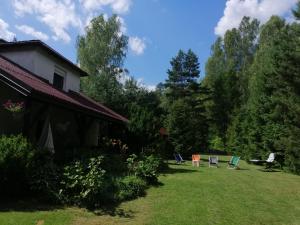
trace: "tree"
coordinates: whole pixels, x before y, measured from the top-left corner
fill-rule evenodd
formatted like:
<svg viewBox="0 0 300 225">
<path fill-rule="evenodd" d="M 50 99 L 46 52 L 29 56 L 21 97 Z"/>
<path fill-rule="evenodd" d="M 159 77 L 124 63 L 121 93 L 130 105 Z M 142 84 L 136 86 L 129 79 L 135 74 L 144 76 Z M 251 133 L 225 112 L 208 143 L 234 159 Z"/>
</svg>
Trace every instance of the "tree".
<svg viewBox="0 0 300 225">
<path fill-rule="evenodd" d="M 165 92 L 166 99 L 164 99 L 164 95 L 161 97 L 163 105 L 168 113 L 165 119 L 165 124 L 168 131 L 170 140 L 177 152 L 188 152 L 207 149 L 207 130 L 208 128 L 204 104 L 206 100 L 204 96 L 204 88 L 201 88 L 200 84 L 197 79 L 199 78 L 200 74 L 198 58 L 190 49 L 186 54 L 184 51 L 180 50 L 176 57 L 172 58 L 171 63 L 171 69 L 168 70 L 168 78 L 164 86 L 166 88 L 161 90 Z"/>
<path fill-rule="evenodd" d="M 219 37 L 212 47 L 212 53 L 206 64 L 206 76 L 204 80 L 203 85 L 211 90 L 211 100 L 207 106 L 208 114 L 210 121 L 210 138 L 221 138 L 223 142 L 224 148 L 227 145 L 233 146 L 237 144 L 236 141 L 241 138 L 234 135 L 239 135 L 239 132 L 236 132 L 240 123 L 234 120 L 238 120 L 242 122 L 243 118 L 235 118 L 242 114 L 246 114 L 241 110 L 244 110 L 244 106 L 247 101 L 248 95 L 248 86 L 250 74 L 249 72 L 249 68 L 252 63 L 257 47 L 256 41 L 257 41 L 259 26 L 259 22 L 255 19 L 252 20 L 248 17 L 244 17 L 241 22 L 238 28 L 235 28 L 226 32 L 224 38 Z"/>
<path fill-rule="evenodd" d="M 171 69 L 168 69 L 168 78 L 166 81 L 165 85 L 168 89 L 168 95 L 171 102 L 180 98 L 188 95 L 198 87 L 197 79 L 199 78 L 200 74 L 198 58 L 194 52 L 190 50 L 186 53 L 180 49 L 177 56 L 172 59 L 170 63 L 171 65 Z"/>
<path fill-rule="evenodd" d="M 206 75 L 201 85 L 211 91 L 210 92 L 211 100 L 206 103 L 207 112 L 207 116 L 209 120 L 211 140 L 219 136 L 222 140 L 224 146 L 226 139 L 225 139 L 227 128 L 229 121 L 229 110 L 228 97 L 226 96 L 225 77 L 225 70 L 226 66 L 225 61 L 225 54 L 223 48 L 222 42 L 222 38 L 218 38 L 214 44 L 211 48 L 212 54 L 208 60 L 205 67 Z"/>
<path fill-rule="evenodd" d="M 120 105 L 121 95 L 122 90 L 121 85 L 118 80 L 121 72 L 123 72 L 122 66 L 124 59 L 126 56 L 128 37 L 121 33 L 121 25 L 117 16 L 115 15 L 106 20 L 103 14 L 91 20 L 90 25 L 86 27 L 86 33 L 83 35 L 78 37 L 77 44 L 77 60 L 81 68 L 88 72 L 89 76 L 82 79 L 81 86 L 82 91 L 96 100 L 105 104 L 117 110 Z"/>
<path fill-rule="evenodd" d="M 298 1 L 297 4 L 296 9 L 292 10 L 292 12 L 294 16 L 297 20 L 300 20 L 300 1 Z"/>
<path fill-rule="evenodd" d="M 86 32 L 83 36 L 78 36 L 77 45 L 77 59 L 80 67 L 87 71 L 90 76 L 95 76 L 104 72 L 110 74 L 115 74 L 119 72 L 118 70 L 122 67 L 124 59 L 126 56 L 128 37 L 121 33 L 121 24 L 117 16 L 115 15 L 107 19 L 106 19 L 103 14 L 91 20 L 90 24 L 86 28 Z"/>
</svg>

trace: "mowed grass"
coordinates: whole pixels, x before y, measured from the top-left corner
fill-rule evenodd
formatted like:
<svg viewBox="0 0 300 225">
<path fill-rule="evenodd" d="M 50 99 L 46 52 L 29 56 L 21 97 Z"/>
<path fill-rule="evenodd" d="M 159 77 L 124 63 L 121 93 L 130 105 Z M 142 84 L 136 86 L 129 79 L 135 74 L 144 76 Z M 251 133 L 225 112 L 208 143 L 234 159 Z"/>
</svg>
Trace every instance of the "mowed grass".
<svg viewBox="0 0 300 225">
<path fill-rule="evenodd" d="M 240 163 L 241 170 L 231 170 L 226 168 L 229 157 L 218 157 L 222 161 L 219 168 L 209 168 L 205 156 L 199 168 L 191 166 L 190 161 L 180 166 L 170 162 L 170 169 L 159 178 L 162 185 L 148 189 L 146 196 L 133 201 L 126 202 L 115 208 L 98 214 L 75 208 L 71 208 L 43 211 L 4 211 L 0 212 L 0 224 L 11 225 L 34 225 L 41 221 L 46 225 L 115 225 L 119 224 L 136 225 L 185 225 L 198 224 L 208 225 L 212 224 L 233 225 L 270 225 L 296 225 L 300 224 L 300 177 L 295 175 L 282 172 L 265 172 L 258 166 L 248 164 L 242 161 Z"/>
</svg>

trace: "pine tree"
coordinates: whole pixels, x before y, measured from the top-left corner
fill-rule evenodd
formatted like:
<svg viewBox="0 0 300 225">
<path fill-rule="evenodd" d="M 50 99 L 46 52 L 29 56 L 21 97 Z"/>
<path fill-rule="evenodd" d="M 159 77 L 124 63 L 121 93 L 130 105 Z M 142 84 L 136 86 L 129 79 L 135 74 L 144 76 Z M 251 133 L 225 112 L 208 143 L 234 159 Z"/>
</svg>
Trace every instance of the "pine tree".
<svg viewBox="0 0 300 225">
<path fill-rule="evenodd" d="M 195 53 L 190 50 L 186 53 L 180 49 L 176 57 L 172 58 L 170 63 L 172 68 L 168 70 L 168 78 L 166 81 L 165 85 L 167 88 L 169 98 L 171 102 L 180 98 L 190 95 L 191 92 L 198 88 L 198 84 L 197 79 L 199 78 L 200 74 L 198 58 Z"/>
<path fill-rule="evenodd" d="M 186 53 L 181 50 L 176 54 L 178 55 L 171 60 L 171 69 L 168 70 L 168 78 L 164 86 L 166 87 L 165 91 L 167 94 L 167 102 L 165 106 L 167 108 L 168 114 L 166 118 L 166 126 L 168 129 L 170 139 L 176 151 L 180 152 L 187 151 L 191 152 L 195 149 L 207 149 L 207 139 L 208 127 L 204 104 L 206 100 L 205 95 L 205 89 L 200 87 L 200 83 L 196 80 L 199 78 L 200 74 L 198 58 L 190 49 Z"/>
</svg>

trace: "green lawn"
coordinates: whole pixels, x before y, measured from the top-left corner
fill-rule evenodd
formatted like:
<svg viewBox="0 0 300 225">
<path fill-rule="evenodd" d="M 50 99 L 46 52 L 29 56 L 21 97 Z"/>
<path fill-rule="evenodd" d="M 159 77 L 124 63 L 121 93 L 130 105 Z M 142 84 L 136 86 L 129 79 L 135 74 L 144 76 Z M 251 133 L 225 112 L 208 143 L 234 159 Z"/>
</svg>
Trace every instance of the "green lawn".
<svg viewBox="0 0 300 225">
<path fill-rule="evenodd" d="M 178 165 L 170 164 L 170 171 L 160 177 L 161 186 L 149 188 L 146 196 L 133 201 L 125 202 L 115 209 L 98 215 L 81 209 L 71 208 L 39 211 L 29 210 L 16 210 L 8 211 L 3 209 L 0 213 L 0 225 L 34 225 L 38 223 L 46 225 L 104 225 L 117 224 L 140 225 L 144 224 L 151 225 L 183 225 L 200 224 L 245 225 L 249 224 L 254 225 L 270 224 L 275 225 L 283 224 L 292 225 L 300 225 L 300 176 L 279 172 L 262 172 L 258 166 L 249 165 L 242 161 L 240 164 L 241 170 L 232 170 L 226 169 L 226 163 L 221 163 L 220 168 L 208 168 L 207 161 L 202 161 L 202 165 L 198 168 L 192 167 L 190 162 L 186 162 L 185 165 Z M 228 160 L 228 157 L 221 157 L 221 160 Z"/>
</svg>

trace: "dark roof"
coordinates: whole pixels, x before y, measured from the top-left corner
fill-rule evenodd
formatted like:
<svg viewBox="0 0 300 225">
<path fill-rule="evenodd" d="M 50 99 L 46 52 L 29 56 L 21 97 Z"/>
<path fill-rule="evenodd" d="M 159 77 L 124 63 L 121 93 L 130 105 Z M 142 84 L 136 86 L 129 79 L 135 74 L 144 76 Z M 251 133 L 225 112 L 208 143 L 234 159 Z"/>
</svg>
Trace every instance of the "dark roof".
<svg viewBox="0 0 300 225">
<path fill-rule="evenodd" d="M 80 93 L 75 92 L 71 91 L 67 92 L 54 88 L 52 85 L 45 81 L 41 78 L 3 56 L 0 55 L 0 79 L 24 95 L 28 95 L 44 99 L 50 100 L 57 104 L 87 113 L 97 117 L 103 117 L 107 118 L 121 122 L 129 122 L 126 118 L 120 115 L 112 110 Z"/>
<path fill-rule="evenodd" d="M 85 76 L 89 75 L 75 64 L 52 48 L 43 42 L 39 40 L 30 40 L 26 41 L 16 41 L 14 42 L 0 41 L 0 49 L 10 49 L 17 48 L 19 51 L 23 46 L 24 48 L 39 47 L 44 50 L 51 55 L 61 60 L 69 66 L 80 74 L 80 76 Z"/>
</svg>

